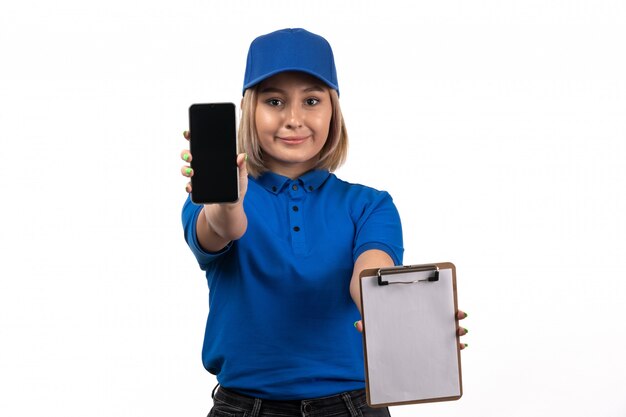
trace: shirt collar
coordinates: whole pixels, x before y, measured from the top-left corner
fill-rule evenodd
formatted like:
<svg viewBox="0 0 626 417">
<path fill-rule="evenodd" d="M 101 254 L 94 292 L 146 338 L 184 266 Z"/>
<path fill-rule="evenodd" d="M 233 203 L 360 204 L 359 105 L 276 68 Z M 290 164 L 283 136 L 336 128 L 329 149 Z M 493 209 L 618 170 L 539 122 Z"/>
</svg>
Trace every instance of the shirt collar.
<svg viewBox="0 0 626 417">
<path fill-rule="evenodd" d="M 289 178 L 269 171 L 264 173 L 258 177 L 255 181 L 270 192 L 277 194 L 281 192 L 287 185 L 293 182 L 299 182 L 303 187 L 306 192 L 311 192 L 321 187 L 330 175 L 330 172 L 326 170 L 311 170 L 293 181 Z"/>
</svg>

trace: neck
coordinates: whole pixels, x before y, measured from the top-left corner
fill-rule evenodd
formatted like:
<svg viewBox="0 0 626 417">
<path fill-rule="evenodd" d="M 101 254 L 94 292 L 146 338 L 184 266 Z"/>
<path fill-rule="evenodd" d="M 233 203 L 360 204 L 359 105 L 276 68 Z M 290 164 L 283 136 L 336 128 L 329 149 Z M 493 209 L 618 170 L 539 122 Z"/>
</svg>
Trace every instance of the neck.
<svg viewBox="0 0 626 417">
<path fill-rule="evenodd" d="M 279 166 L 268 166 L 269 170 L 279 175 L 287 177 L 291 179 L 296 179 L 300 177 L 304 174 L 314 169 L 316 165 L 310 164 L 294 164 L 288 165 L 282 164 Z"/>
</svg>

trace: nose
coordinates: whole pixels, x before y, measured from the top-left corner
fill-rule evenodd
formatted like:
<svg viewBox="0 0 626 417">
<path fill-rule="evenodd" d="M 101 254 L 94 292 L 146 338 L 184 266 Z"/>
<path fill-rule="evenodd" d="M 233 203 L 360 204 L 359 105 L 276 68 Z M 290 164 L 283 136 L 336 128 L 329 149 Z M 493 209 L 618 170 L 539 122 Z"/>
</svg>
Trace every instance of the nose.
<svg viewBox="0 0 626 417">
<path fill-rule="evenodd" d="M 285 123 L 287 128 L 292 129 L 298 128 L 302 126 L 303 122 L 303 115 L 302 110 L 299 106 L 295 105 L 291 105 L 288 109 Z"/>
</svg>

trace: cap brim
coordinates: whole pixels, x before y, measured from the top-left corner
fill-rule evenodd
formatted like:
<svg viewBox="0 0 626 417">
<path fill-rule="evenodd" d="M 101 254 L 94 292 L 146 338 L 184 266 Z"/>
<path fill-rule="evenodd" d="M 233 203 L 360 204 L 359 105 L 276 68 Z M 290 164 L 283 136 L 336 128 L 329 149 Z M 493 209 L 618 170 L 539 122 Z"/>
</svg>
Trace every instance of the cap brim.
<svg viewBox="0 0 626 417">
<path fill-rule="evenodd" d="M 277 74 L 284 72 L 293 71 L 302 72 L 311 75 L 318 79 L 331 88 L 337 91 L 339 95 L 339 90 L 337 85 L 322 77 L 318 74 L 312 71 L 306 69 L 295 67 L 289 68 L 281 68 L 274 71 L 269 72 L 250 81 L 244 85 L 243 91 L 245 94 L 245 90 L 256 85 L 269 78 Z"/>
</svg>

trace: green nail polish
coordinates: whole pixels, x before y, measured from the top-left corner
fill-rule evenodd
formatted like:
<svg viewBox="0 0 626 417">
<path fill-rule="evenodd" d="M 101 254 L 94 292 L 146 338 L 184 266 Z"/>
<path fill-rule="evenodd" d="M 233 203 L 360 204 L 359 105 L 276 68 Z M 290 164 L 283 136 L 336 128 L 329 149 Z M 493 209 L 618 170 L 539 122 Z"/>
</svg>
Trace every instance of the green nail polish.
<svg viewBox="0 0 626 417">
<path fill-rule="evenodd" d="M 186 161 L 190 160 L 189 159 L 189 153 L 188 155 L 187 153 L 183 155 L 183 159 Z"/>
<path fill-rule="evenodd" d="M 465 332 L 466 335 L 469 331 L 467 330 L 469 329 L 463 328 Z"/>
<path fill-rule="evenodd" d="M 355 321 L 354 323 L 354 327 L 357 328 L 358 321 Z"/>
<path fill-rule="evenodd" d="M 467 349 L 468 345 L 466 342 L 464 345 Z"/>
<path fill-rule="evenodd" d="M 192 169 L 190 168 L 186 168 L 185 172 L 187 176 L 188 175 L 191 175 L 192 171 Z"/>
<path fill-rule="evenodd" d="M 245 161 L 249 160 L 248 159 L 248 156 L 246 152 L 245 157 Z"/>
<path fill-rule="evenodd" d="M 464 318 L 467 318 L 468 316 L 468 314 L 466 313 L 464 313 Z"/>
</svg>

